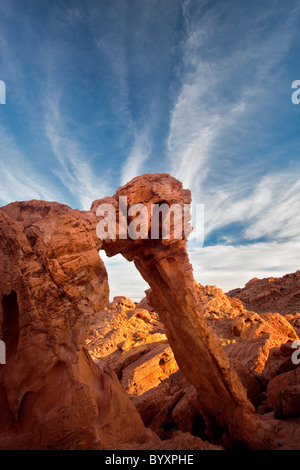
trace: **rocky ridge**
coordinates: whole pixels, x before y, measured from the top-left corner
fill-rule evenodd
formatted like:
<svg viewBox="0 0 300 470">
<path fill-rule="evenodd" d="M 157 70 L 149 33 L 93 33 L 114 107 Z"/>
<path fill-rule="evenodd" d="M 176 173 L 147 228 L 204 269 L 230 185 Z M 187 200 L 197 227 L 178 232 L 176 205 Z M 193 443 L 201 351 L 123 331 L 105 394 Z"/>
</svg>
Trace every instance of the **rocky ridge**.
<svg viewBox="0 0 300 470">
<path fill-rule="evenodd" d="M 300 312 L 300 272 L 299 270 L 294 273 L 291 273 L 279 278 L 271 277 L 262 279 L 254 278 L 247 283 L 244 288 L 240 288 L 234 289 L 227 293 L 229 296 L 237 298 L 242 301 L 246 307 L 259 313 L 268 312 L 278 312 L 285 315 L 290 314 L 294 315 Z"/>
</svg>

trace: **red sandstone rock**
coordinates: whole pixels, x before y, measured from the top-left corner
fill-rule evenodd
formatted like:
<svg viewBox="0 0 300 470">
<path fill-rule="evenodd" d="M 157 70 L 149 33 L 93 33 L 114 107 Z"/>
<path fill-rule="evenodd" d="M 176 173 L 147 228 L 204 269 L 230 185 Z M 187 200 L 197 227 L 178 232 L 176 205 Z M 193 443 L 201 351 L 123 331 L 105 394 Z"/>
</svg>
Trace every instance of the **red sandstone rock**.
<svg viewBox="0 0 300 470">
<path fill-rule="evenodd" d="M 0 449 L 77 449 L 117 447 L 120 443 L 147 442 L 149 436 L 136 410 L 124 393 L 114 373 L 105 372 L 95 365 L 84 347 L 91 316 L 108 302 L 108 288 L 106 271 L 98 254 L 97 240 L 89 222 L 89 216 L 83 218 L 81 213 L 61 204 L 38 201 L 11 204 L 0 210 L 0 258 L 0 337 L 7 345 L 7 363 L 0 366 L 0 404 L 1 410 L 0 433 Z"/>
<path fill-rule="evenodd" d="M 254 412 L 254 408 L 248 400 L 244 389 L 237 375 L 232 369 L 219 341 L 206 324 L 193 277 L 193 273 L 186 251 L 186 241 L 183 235 L 182 239 L 136 239 L 107 239 L 102 243 L 108 257 L 121 252 L 126 259 L 134 262 L 151 289 L 148 301 L 160 315 L 165 327 L 166 334 L 180 369 L 198 391 L 198 405 L 204 417 L 210 433 L 214 434 L 217 426 L 221 437 L 222 432 L 228 432 L 232 439 L 241 441 L 254 448 L 264 447 L 265 432 Z M 189 191 L 183 189 L 181 183 L 168 175 L 160 174 L 158 175 L 145 175 L 138 177 L 119 189 L 109 201 L 118 209 L 119 196 L 126 196 L 128 205 L 143 203 L 148 208 L 153 204 L 164 202 L 170 205 L 175 203 L 182 206 L 191 202 Z M 98 206 L 104 201 L 98 200 L 93 203 L 92 210 L 95 214 Z"/>
<path fill-rule="evenodd" d="M 91 331 L 87 346 L 96 362 L 101 358 L 102 364 L 114 370 L 120 379 L 121 383 L 140 413 L 144 423 L 156 432 L 160 437 L 165 438 L 177 430 L 185 432 L 195 432 L 198 411 L 195 406 L 196 398 L 195 388 L 187 382 L 175 384 L 165 379 L 174 369 L 169 370 L 167 374 L 159 366 L 162 352 L 167 349 L 175 367 L 174 357 L 165 341 L 162 345 L 150 342 L 157 340 L 153 323 L 157 320 L 152 306 L 147 306 L 148 310 L 141 309 L 129 299 L 124 297 L 118 297 L 105 309 L 97 314 L 98 321 L 93 321 L 91 325 Z M 216 324 L 221 323 L 220 330 L 224 332 L 222 320 L 234 321 L 237 315 L 247 312 L 240 302 L 236 301 L 237 309 L 232 308 L 234 300 L 227 297 L 221 290 L 211 286 L 205 287 L 198 285 L 201 295 L 201 300 L 207 320 Z M 235 360 L 231 362 L 238 375 L 247 391 L 247 395 L 252 403 L 258 404 L 262 388 L 261 382 L 253 372 Z M 174 402 L 172 395 L 175 387 L 176 392 L 182 390 L 181 396 Z M 141 318 L 145 323 L 141 325 L 137 322 L 129 323 L 128 319 L 133 319 Z M 111 341 L 112 339 L 110 353 L 108 354 L 106 341 Z M 141 331 L 144 336 L 145 343 L 141 344 Z M 139 336 L 139 345 L 132 339 Z M 146 306 L 145 298 L 140 304 Z M 103 332 L 103 323 L 107 326 Z M 154 368 L 150 371 L 149 364 Z M 192 392 L 193 400 L 189 399 Z M 124 337 L 125 340 L 117 344 Z M 128 383 L 128 376 L 131 377 Z"/>
<path fill-rule="evenodd" d="M 238 346 L 233 344 L 227 347 L 226 351 L 233 357 L 236 350 L 236 358 L 253 370 L 259 372 L 263 372 L 267 360 L 269 356 L 269 351 L 274 348 L 280 346 L 288 341 L 293 341 L 299 339 L 295 331 L 288 321 L 280 314 L 259 314 L 251 312 L 234 320 L 231 325 L 232 330 L 234 334 L 244 340 L 243 345 Z"/>
<path fill-rule="evenodd" d="M 149 389 L 157 386 L 167 377 L 178 369 L 178 367 L 171 349 L 168 345 L 161 343 L 157 343 L 157 345 L 139 359 L 122 370 L 122 376 L 121 383 L 124 389 L 131 395 L 138 395 Z"/>
<path fill-rule="evenodd" d="M 166 451 L 177 450 L 198 450 L 217 451 L 221 451 L 225 449 L 221 446 L 212 444 L 188 433 L 184 433 L 177 431 L 172 438 L 162 441 L 158 440 L 157 442 L 149 444 L 144 444 L 140 446 L 140 450 L 162 450 Z M 130 446 L 127 446 L 125 450 L 130 449 Z"/>
<path fill-rule="evenodd" d="M 117 297 L 108 306 L 103 309 L 98 311 L 91 322 L 89 335 L 85 344 L 95 362 L 100 365 L 110 366 L 119 375 L 125 363 L 128 364 L 135 354 L 130 352 L 139 347 L 139 346 L 166 341 L 166 336 L 163 330 L 163 326 L 159 320 L 156 313 L 149 314 L 149 311 L 137 307 L 131 300 L 126 297 Z M 149 351 L 150 347 L 142 349 L 143 353 L 136 353 L 137 358 L 142 354 Z M 126 355 L 124 352 L 131 351 Z"/>
<path fill-rule="evenodd" d="M 295 314 L 296 312 L 300 312 L 300 272 L 299 270 L 294 273 L 288 274 L 282 277 L 276 278 L 273 277 L 261 279 L 255 278 L 249 281 L 244 288 L 234 289 L 227 293 L 227 295 L 237 298 L 242 301 L 242 302 L 247 309 L 252 310 L 259 313 L 264 312 L 278 312 L 282 314 Z"/>
<path fill-rule="evenodd" d="M 298 412 L 298 369 L 294 370 L 282 342 L 297 338 L 293 329 L 279 314 L 261 315 L 247 311 L 239 299 L 229 297 L 214 286 L 202 286 L 195 283 L 185 249 L 185 240 L 106 240 L 104 247 L 109 255 L 121 252 L 128 259 L 133 260 L 151 287 L 146 298 L 138 305 L 124 297 L 115 298 L 109 306 L 106 272 L 97 253 L 102 244 L 95 235 L 97 221 L 95 211 L 101 200 L 93 203 L 91 212 L 78 212 L 60 204 L 37 201 L 11 204 L 0 210 L 1 251 L 0 277 L 1 281 L 0 339 L 4 338 L 7 344 L 8 363 L 0 367 L 2 420 L 0 424 L 0 448 L 24 448 L 189 449 L 214 448 L 189 432 L 206 434 L 197 420 L 205 418 L 208 435 L 230 445 L 235 441 L 241 441 L 251 448 L 298 448 L 299 427 L 297 423 L 278 421 L 265 415 L 261 422 L 247 398 L 257 407 L 265 397 L 266 376 L 252 371 L 249 356 L 257 363 L 257 350 L 270 372 L 267 399 L 268 406 L 285 416 Z M 104 198 L 118 209 L 118 195 L 128 195 L 128 203 L 141 202 L 147 205 L 158 202 L 189 203 L 190 193 L 182 189 L 181 183 L 167 175 L 146 175 L 133 180 L 118 191 L 113 198 Z M 159 312 L 177 361 L 189 382 L 177 371 L 177 364 L 155 310 Z M 274 350 L 281 351 L 276 367 L 269 368 Z M 151 431 L 147 431 L 133 404 L 138 408 L 145 423 L 162 438 L 163 442 Z M 298 315 L 291 308 L 289 322 L 296 327 Z M 84 345 L 89 349 L 93 358 L 107 368 L 100 368 L 92 361 Z M 293 275 L 289 275 L 285 288 L 292 290 Z M 133 401 L 128 400 L 113 370 Z M 283 299 L 277 305 L 288 311 Z M 224 350 L 229 357 L 229 362 L 222 349 L 222 345 L 230 344 Z M 258 280 L 254 280 L 247 285 L 252 288 Z M 290 294 L 291 303 L 298 298 Z M 213 327 L 216 335 L 206 325 Z"/>
<path fill-rule="evenodd" d="M 254 405 L 256 408 L 267 398 L 264 394 L 267 383 L 267 381 L 263 375 L 258 373 L 254 371 L 248 366 L 244 365 L 243 362 L 233 358 L 230 358 L 230 363 L 237 373 L 243 385 L 247 391 L 247 395 L 249 399 Z M 225 348 L 225 352 L 227 352 L 226 349 L 230 348 L 230 346 Z"/>
<path fill-rule="evenodd" d="M 300 412 L 300 384 L 298 384 L 285 387 L 285 388 L 281 389 L 279 398 L 280 400 L 279 411 L 277 408 L 277 413 L 282 417 L 295 414 Z"/>
<path fill-rule="evenodd" d="M 288 372 L 298 367 L 298 364 L 293 362 L 292 356 L 295 352 L 298 357 L 298 353 L 295 348 L 292 348 L 293 342 L 289 341 L 287 343 L 283 344 L 279 347 L 272 348 L 269 353 L 269 356 L 265 364 L 263 372 L 264 375 L 268 381 L 280 374 Z"/>
<path fill-rule="evenodd" d="M 204 316 L 208 325 L 220 339 L 220 343 L 224 346 L 233 342 L 236 342 L 236 338 L 232 331 L 232 323 L 239 317 L 248 312 L 239 300 L 228 297 L 223 291 L 215 286 L 203 286 L 200 284 L 196 284 L 196 288 L 203 311 Z"/>
<path fill-rule="evenodd" d="M 243 306 L 242 302 L 237 299 L 227 296 L 221 289 L 214 286 L 202 286 L 201 284 L 197 284 L 196 287 L 202 306 L 204 312 L 206 317 L 208 318 L 216 316 L 217 319 L 225 317 L 230 318 L 234 318 L 242 314 L 246 314 L 247 312 L 246 308 Z"/>
<path fill-rule="evenodd" d="M 155 417 L 159 414 L 165 403 L 167 398 L 173 393 L 172 387 L 173 381 L 173 377 L 177 375 L 181 371 L 177 371 L 177 372 L 161 382 L 159 386 L 151 388 L 142 394 L 138 395 L 131 396 L 131 400 L 139 412 L 146 426 L 149 427 Z M 177 391 L 180 390 L 178 386 Z"/>
<path fill-rule="evenodd" d="M 268 403 L 269 407 L 273 409 L 280 405 L 280 396 L 281 390 L 287 387 L 296 385 L 300 383 L 300 369 L 298 366 L 296 369 L 276 376 L 269 381 L 267 389 Z"/>
<path fill-rule="evenodd" d="M 238 318 L 232 323 L 231 327 L 234 334 L 242 339 L 247 339 L 259 337 L 266 334 L 271 336 L 276 339 L 286 342 L 288 340 L 296 340 L 298 338 L 294 330 L 288 321 L 281 315 L 277 313 L 271 314 L 259 314 L 251 312 Z"/>
</svg>

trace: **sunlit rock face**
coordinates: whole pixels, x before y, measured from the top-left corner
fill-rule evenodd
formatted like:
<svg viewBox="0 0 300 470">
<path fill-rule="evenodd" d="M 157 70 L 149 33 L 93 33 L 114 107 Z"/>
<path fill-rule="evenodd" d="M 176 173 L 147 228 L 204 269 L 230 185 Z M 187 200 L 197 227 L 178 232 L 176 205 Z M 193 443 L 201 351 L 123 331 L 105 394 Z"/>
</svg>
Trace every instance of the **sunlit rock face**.
<svg viewBox="0 0 300 470">
<path fill-rule="evenodd" d="M 285 315 L 300 312 L 300 272 L 299 270 L 294 273 L 287 274 L 282 277 L 271 277 L 262 279 L 254 278 L 247 283 L 244 288 L 233 289 L 227 294 L 241 300 L 245 307 L 258 313 L 267 312 L 278 312 Z"/>
<path fill-rule="evenodd" d="M 298 363 L 292 361 L 294 339 L 298 338 L 296 328 L 299 314 L 291 313 L 284 318 L 278 313 L 259 313 L 247 310 L 239 300 L 226 295 L 214 286 L 203 286 L 195 282 L 186 249 L 186 242 L 191 230 L 189 210 L 191 195 L 179 181 L 166 174 L 151 174 L 135 178 L 117 191 L 114 196 L 95 201 L 89 211 L 79 211 L 55 202 L 33 201 L 12 203 L 0 209 L 0 344 L 5 346 L 6 362 L 0 357 L 0 449 L 202 449 L 211 447 L 196 436 L 204 432 L 211 442 L 234 448 L 268 449 L 272 448 L 295 449 L 299 448 L 300 428 L 298 424 L 268 417 L 268 408 L 285 418 L 299 412 Z M 129 261 L 133 261 L 150 288 L 146 293 L 147 297 L 138 305 L 123 295 L 108 303 L 109 291 L 106 270 L 99 256 L 101 248 L 110 256 L 120 253 Z M 112 210 L 115 226 L 111 226 L 113 237 L 100 237 L 107 216 L 102 206 Z M 153 211 L 160 206 L 173 208 L 174 212 L 169 219 L 167 213 L 153 219 Z M 170 419 L 177 430 L 173 435 L 166 426 Z M 287 284 L 291 287 L 294 278 L 289 276 Z M 165 221 L 170 224 L 165 232 Z"/>
<path fill-rule="evenodd" d="M 64 205 L 39 201 L 30 201 L 10 204 L 0 210 L 0 280 L 0 337 L 6 345 L 6 364 L 0 365 L 0 406 L 1 410 L 0 431 L 0 449 L 70 449 L 111 448 L 121 443 L 146 442 L 148 435 L 139 415 L 123 391 L 115 375 L 98 368 L 83 346 L 87 337 L 90 321 L 96 312 L 108 303 L 108 287 L 106 270 L 98 254 L 99 244 L 90 215 L 81 213 Z"/>
<path fill-rule="evenodd" d="M 152 289 L 148 292 L 149 302 L 158 313 L 165 327 L 167 337 L 181 371 L 197 391 L 198 406 L 206 422 L 210 434 L 220 438 L 226 433 L 232 439 L 242 441 L 253 448 L 259 448 L 264 438 L 264 432 L 254 412 L 254 408 L 247 398 L 245 390 L 236 374 L 231 367 L 218 339 L 206 324 L 186 248 L 186 236 L 190 230 L 185 230 L 180 238 L 151 238 L 151 212 L 149 208 L 147 222 L 148 238 L 144 236 L 136 239 L 107 238 L 103 240 L 103 248 L 110 257 L 120 252 L 128 261 L 133 261 L 143 277 Z M 92 205 L 91 211 L 96 215 L 98 206 L 106 202 L 114 206 L 117 215 L 125 210 L 120 207 L 120 202 L 126 197 L 128 214 L 130 206 L 141 204 L 148 208 L 156 204 L 178 205 L 183 208 L 191 203 L 191 192 L 184 189 L 179 181 L 166 174 L 150 174 L 135 178 L 117 191 L 113 197 L 95 201 Z M 122 233 L 121 221 L 115 234 Z M 127 217 L 128 226 L 133 218 Z M 174 228 L 171 222 L 171 235 Z"/>
</svg>

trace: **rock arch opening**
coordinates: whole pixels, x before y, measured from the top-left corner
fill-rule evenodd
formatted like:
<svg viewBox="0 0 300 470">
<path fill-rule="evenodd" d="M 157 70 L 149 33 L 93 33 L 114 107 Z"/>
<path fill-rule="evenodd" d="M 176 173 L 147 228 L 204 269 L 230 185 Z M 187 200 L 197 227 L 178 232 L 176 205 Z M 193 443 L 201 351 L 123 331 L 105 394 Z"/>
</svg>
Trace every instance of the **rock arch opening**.
<svg viewBox="0 0 300 470">
<path fill-rule="evenodd" d="M 193 270 L 187 252 L 185 231 L 181 239 L 157 239 L 153 240 L 143 239 L 103 239 L 101 247 L 109 257 L 121 254 L 129 261 L 133 261 L 136 267 L 150 288 L 147 292 L 148 303 L 158 312 L 165 327 L 166 334 L 179 367 L 187 379 L 197 389 L 197 407 L 205 422 L 207 429 L 207 434 L 214 437 L 218 428 L 218 435 L 229 433 L 231 439 L 251 444 L 252 448 L 261 448 L 265 433 L 252 405 L 247 398 L 246 392 L 223 350 L 219 340 L 207 326 L 195 285 Z M 191 192 L 182 188 L 182 183 L 167 174 L 148 174 L 135 178 L 120 188 L 110 200 L 117 210 L 120 198 L 126 196 L 129 205 L 143 204 L 148 207 L 154 204 L 165 202 L 171 205 L 178 204 L 182 207 L 191 205 Z M 101 200 L 93 202 L 91 210 L 95 211 Z M 116 234 L 121 232 L 117 224 Z"/>
<path fill-rule="evenodd" d="M 149 289 L 149 285 L 144 280 L 139 273 L 133 263 L 128 262 L 121 254 L 111 257 L 106 256 L 105 251 L 100 250 L 99 255 L 105 266 L 108 276 L 109 292 L 110 290 L 109 298 L 110 302 L 113 301 L 113 298 L 119 296 L 125 296 L 136 302 L 140 302 L 145 296 L 145 290 Z"/>
</svg>

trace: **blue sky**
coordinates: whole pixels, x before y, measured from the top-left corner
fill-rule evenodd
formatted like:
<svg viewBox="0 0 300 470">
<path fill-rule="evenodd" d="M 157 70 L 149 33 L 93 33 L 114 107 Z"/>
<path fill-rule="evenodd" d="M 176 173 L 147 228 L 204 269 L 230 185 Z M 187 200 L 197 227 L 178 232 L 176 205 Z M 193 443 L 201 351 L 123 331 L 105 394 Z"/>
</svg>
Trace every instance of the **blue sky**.
<svg viewBox="0 0 300 470">
<path fill-rule="evenodd" d="M 84 1 L 0 0 L 0 79 L 6 83 L 6 105 L 0 105 L 0 205 L 14 201 L 33 199 L 55 200 L 80 209 L 88 209 L 93 200 L 113 194 L 120 185 L 143 173 L 167 172 L 181 180 L 186 188 L 192 189 L 193 204 L 205 204 L 205 244 L 189 243 L 189 253 L 197 281 L 203 284 L 214 284 L 226 290 L 242 286 L 252 277 L 279 276 L 299 269 L 300 227 L 300 106 L 291 103 L 292 82 L 300 79 L 300 1 L 254 0 L 88 0 Z M 135 299 L 142 297 L 146 286 L 132 265 L 118 258 L 108 259 L 100 253 L 107 265 L 111 286 L 111 296 L 124 294 Z"/>
</svg>

